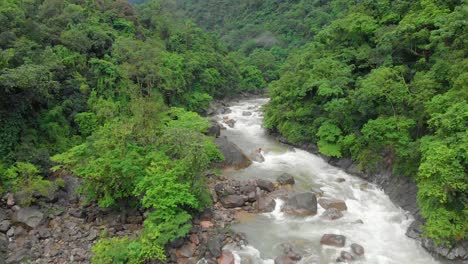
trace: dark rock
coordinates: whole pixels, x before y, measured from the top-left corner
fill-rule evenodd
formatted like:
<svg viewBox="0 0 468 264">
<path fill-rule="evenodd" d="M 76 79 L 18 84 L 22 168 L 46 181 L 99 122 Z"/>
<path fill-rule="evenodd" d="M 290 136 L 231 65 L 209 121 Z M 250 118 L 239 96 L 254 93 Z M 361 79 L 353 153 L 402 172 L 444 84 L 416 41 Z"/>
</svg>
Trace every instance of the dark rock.
<svg viewBox="0 0 468 264">
<path fill-rule="evenodd" d="M 288 243 L 285 243 L 281 245 L 283 253 L 283 254 L 275 258 L 274 263 L 277 264 L 292 264 L 296 263 L 303 258 L 302 257 L 301 255 L 295 251 L 292 245 Z"/>
<path fill-rule="evenodd" d="M 208 208 L 204 209 L 204 210 L 200 216 L 200 221 L 210 221 L 213 217 L 213 210 L 211 208 Z"/>
<path fill-rule="evenodd" d="M 195 244 L 189 243 L 184 245 L 183 246 L 176 250 L 176 256 L 179 258 L 189 258 L 193 256 L 195 252 L 196 248 Z"/>
<path fill-rule="evenodd" d="M 243 206 L 246 200 L 243 196 L 237 195 L 228 195 L 228 196 L 221 198 L 221 202 L 225 208 L 232 208 L 239 207 Z"/>
<path fill-rule="evenodd" d="M 340 218 L 344 216 L 343 215 L 340 210 L 339 210 L 335 208 L 328 208 L 322 215 L 322 217 L 326 218 L 330 220 L 335 220 Z"/>
<path fill-rule="evenodd" d="M 11 225 L 11 222 L 8 220 L 4 220 L 0 222 L 0 232 L 4 232 L 3 233 L 7 232 Z"/>
<path fill-rule="evenodd" d="M 44 218 L 44 217 L 43 213 L 36 209 L 32 208 L 22 208 L 16 212 L 16 221 L 26 225 L 32 228 L 35 228 L 40 225 Z"/>
<path fill-rule="evenodd" d="M 331 208 L 335 208 L 341 211 L 343 211 L 347 210 L 347 208 L 346 203 L 342 200 L 336 199 L 322 198 L 318 200 L 318 202 L 322 208 L 327 209 Z"/>
<path fill-rule="evenodd" d="M 71 216 L 79 218 L 85 218 L 86 215 L 84 210 L 80 208 L 70 208 L 68 211 Z"/>
<path fill-rule="evenodd" d="M 224 118 L 223 116 L 223 122 L 227 125 L 232 128 L 234 128 L 236 122 L 237 121 L 233 119 L 229 119 L 226 115 Z"/>
<path fill-rule="evenodd" d="M 349 252 L 345 251 L 341 251 L 340 254 L 339 258 L 337 258 L 336 262 L 349 262 L 354 260 L 354 258 Z"/>
<path fill-rule="evenodd" d="M 224 161 L 219 164 L 222 167 L 233 167 L 236 169 L 240 169 L 245 168 L 251 165 L 252 161 L 245 155 L 239 147 L 232 142 L 228 141 L 226 137 L 220 137 L 215 139 L 215 143 L 217 144 L 218 148 L 225 158 Z"/>
<path fill-rule="evenodd" d="M 248 111 L 243 111 L 242 114 L 244 116 L 251 116 L 252 114 L 252 112 Z"/>
<path fill-rule="evenodd" d="M 258 212 L 271 212 L 275 209 L 276 203 L 274 199 L 270 197 L 257 196 L 257 208 Z"/>
<path fill-rule="evenodd" d="M 218 257 L 217 262 L 217 264 L 235 264 L 235 259 L 233 253 L 229 251 L 222 251 L 222 253 L 220 257 Z"/>
<path fill-rule="evenodd" d="M 255 184 L 256 184 L 254 181 L 253 183 L 247 184 L 240 187 L 240 193 L 245 195 L 249 195 L 251 192 L 255 192 L 256 188 Z"/>
<path fill-rule="evenodd" d="M 295 184 L 295 180 L 293 176 L 289 174 L 285 173 L 284 173 L 277 178 L 277 182 L 282 185 L 286 185 L 288 184 L 292 185 Z"/>
<path fill-rule="evenodd" d="M 179 248 L 183 246 L 185 242 L 185 239 L 182 237 L 180 237 L 176 239 L 170 242 L 169 242 L 168 246 L 172 248 Z"/>
<path fill-rule="evenodd" d="M 320 242 L 322 245 L 326 245 L 338 247 L 344 247 L 346 241 L 346 237 L 342 235 L 328 234 L 324 234 L 321 239 Z"/>
<path fill-rule="evenodd" d="M 269 192 L 271 192 L 275 190 L 275 186 L 273 182 L 263 179 L 257 179 L 257 186 L 262 190 Z"/>
<path fill-rule="evenodd" d="M 347 181 L 343 178 L 337 178 L 336 181 L 340 183 L 343 182 Z"/>
<path fill-rule="evenodd" d="M 207 246 L 208 250 L 211 254 L 213 257 L 218 258 L 222 253 L 222 240 L 225 240 L 220 236 L 216 236 L 211 239 L 208 240 Z"/>
<path fill-rule="evenodd" d="M 286 212 L 292 214 L 305 216 L 306 215 L 315 215 L 317 212 L 317 200 L 315 194 L 314 194 L 310 192 L 307 192 L 303 193 L 298 193 L 289 195 L 285 209 Z"/>
<path fill-rule="evenodd" d="M 217 121 L 213 120 L 211 122 L 211 126 L 209 127 L 207 133 L 206 131 L 206 135 L 211 136 L 218 138 L 221 134 L 221 129 L 222 127 Z"/>
<path fill-rule="evenodd" d="M 361 245 L 354 243 L 350 246 L 351 248 L 353 253 L 359 256 L 363 255 L 365 252 L 364 248 Z"/>
</svg>

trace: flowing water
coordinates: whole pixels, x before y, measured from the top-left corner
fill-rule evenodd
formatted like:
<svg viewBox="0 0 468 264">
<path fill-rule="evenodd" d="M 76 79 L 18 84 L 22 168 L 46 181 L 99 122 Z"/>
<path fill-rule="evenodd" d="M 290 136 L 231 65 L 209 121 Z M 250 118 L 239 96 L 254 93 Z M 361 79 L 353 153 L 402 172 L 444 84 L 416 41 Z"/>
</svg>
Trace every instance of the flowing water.
<svg viewBox="0 0 468 264">
<path fill-rule="evenodd" d="M 218 116 L 219 120 L 226 116 L 237 121 L 234 128 L 228 128 L 221 133 L 239 146 L 247 154 L 257 148 L 262 148 L 266 161 L 262 163 L 254 162 L 250 167 L 237 171 L 226 172 L 227 176 L 233 179 L 264 178 L 274 180 L 283 173 L 287 172 L 295 177 L 294 191 L 308 191 L 320 189 L 324 192 L 324 196 L 345 200 L 348 210 L 344 212 L 344 217 L 331 221 L 319 217 L 324 210 L 319 206 L 317 215 L 306 217 L 291 216 L 281 212 L 281 207 L 284 202 L 278 199 L 275 210 L 271 213 L 260 214 L 253 218 L 245 219 L 232 226 L 233 230 L 246 233 L 249 245 L 242 248 L 228 247 L 235 254 L 236 264 L 274 264 L 273 258 L 281 254 L 281 244 L 286 242 L 291 244 L 304 256 L 300 263 L 334 263 L 342 250 L 351 251 L 349 245 L 356 242 L 365 248 L 365 256 L 352 263 L 375 263 L 380 264 L 401 263 L 422 264 L 439 263 L 415 241 L 405 236 L 405 232 L 412 220 L 409 214 L 392 203 L 388 197 L 379 188 L 328 164 L 318 156 L 280 143 L 268 135 L 262 127 L 263 118 L 260 108 L 269 99 L 254 99 L 241 101 L 230 107 L 232 113 Z M 320 237 L 326 233 L 339 234 L 347 237 L 345 248 L 337 248 L 319 245 Z M 243 116 L 244 111 L 252 112 L 251 116 Z M 338 182 L 337 178 L 344 178 L 345 182 Z"/>
</svg>

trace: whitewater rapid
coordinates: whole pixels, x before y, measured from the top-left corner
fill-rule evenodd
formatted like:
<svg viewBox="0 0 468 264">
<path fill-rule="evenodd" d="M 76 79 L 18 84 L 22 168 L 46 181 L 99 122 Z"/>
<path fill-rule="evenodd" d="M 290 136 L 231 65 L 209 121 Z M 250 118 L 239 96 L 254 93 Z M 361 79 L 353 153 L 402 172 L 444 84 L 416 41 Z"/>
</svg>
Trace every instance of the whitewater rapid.
<svg viewBox="0 0 468 264">
<path fill-rule="evenodd" d="M 221 134 L 238 145 L 246 154 L 257 148 L 262 148 L 266 161 L 262 163 L 255 162 L 249 167 L 242 170 L 225 172 L 226 176 L 233 179 L 264 178 L 274 181 L 281 174 L 286 172 L 294 176 L 296 183 L 293 190 L 299 192 L 321 189 L 326 197 L 342 199 L 346 202 L 348 209 L 342 218 L 335 220 L 327 220 L 319 217 L 325 210 L 319 206 L 317 215 L 306 217 L 291 216 L 281 212 L 282 200 L 277 200 L 274 212 L 257 215 L 254 219 L 249 218 L 232 226 L 233 230 L 246 233 L 249 245 L 241 248 L 227 245 L 227 249 L 234 253 L 237 264 L 274 264 L 273 258 L 281 254 L 281 243 L 291 243 L 303 257 L 299 263 L 308 264 L 315 263 L 319 264 L 334 263 L 342 250 L 351 252 L 350 245 L 355 242 L 365 247 L 365 256 L 352 263 L 393 264 L 423 264 L 440 263 L 424 250 L 418 242 L 407 237 L 405 233 L 413 219 L 408 213 L 393 204 L 385 193 L 378 187 L 328 164 L 320 157 L 305 151 L 282 144 L 267 134 L 262 126 L 263 118 L 261 108 L 269 99 L 243 100 L 231 106 L 232 113 L 216 116 L 220 123 L 226 117 L 236 120 L 234 128 L 227 127 Z M 338 248 L 320 245 L 320 237 L 326 233 L 338 234 L 346 236 L 346 244 L 344 248 Z M 336 181 L 341 177 L 345 182 Z"/>
</svg>

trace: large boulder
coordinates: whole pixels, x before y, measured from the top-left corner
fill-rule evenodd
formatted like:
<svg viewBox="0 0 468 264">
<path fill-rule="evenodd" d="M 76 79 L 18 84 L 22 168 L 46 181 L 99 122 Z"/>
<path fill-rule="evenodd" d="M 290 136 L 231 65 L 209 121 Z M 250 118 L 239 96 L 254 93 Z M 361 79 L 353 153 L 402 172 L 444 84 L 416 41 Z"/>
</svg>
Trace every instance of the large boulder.
<svg viewBox="0 0 468 264">
<path fill-rule="evenodd" d="M 227 208 L 231 208 L 242 207 L 246 201 L 247 200 L 243 197 L 245 196 L 235 195 L 227 195 L 229 196 L 223 197 L 221 198 L 221 202 L 224 207 Z"/>
<path fill-rule="evenodd" d="M 292 214 L 305 216 L 308 215 L 315 215 L 317 212 L 317 200 L 316 195 L 310 192 L 305 192 L 303 193 L 298 193 L 289 195 L 285 209 L 286 212 Z"/>
<path fill-rule="evenodd" d="M 35 228 L 41 224 L 44 218 L 44 214 L 40 211 L 36 209 L 32 208 L 20 208 L 16 213 L 16 218 L 15 216 L 16 221 L 30 227 L 31 228 Z"/>
<path fill-rule="evenodd" d="M 348 209 L 347 208 L 346 203 L 342 200 L 330 198 L 322 198 L 318 200 L 319 205 L 325 209 L 334 208 L 340 211 L 344 211 Z"/>
<path fill-rule="evenodd" d="M 277 182 L 281 185 L 291 185 L 295 184 L 295 180 L 293 176 L 287 173 L 284 173 L 277 178 Z"/>
<path fill-rule="evenodd" d="M 344 247 L 344 246 L 346 242 L 346 237 L 342 235 L 330 234 L 324 234 L 321 239 L 320 242 L 323 246 L 324 245 L 339 247 Z"/>
<path fill-rule="evenodd" d="M 251 165 L 252 161 L 248 158 L 238 146 L 231 142 L 225 137 L 220 137 L 215 139 L 215 143 L 220 151 L 224 156 L 224 161 L 218 164 L 223 168 L 232 167 L 236 169 L 240 169 L 245 168 Z"/>
</svg>

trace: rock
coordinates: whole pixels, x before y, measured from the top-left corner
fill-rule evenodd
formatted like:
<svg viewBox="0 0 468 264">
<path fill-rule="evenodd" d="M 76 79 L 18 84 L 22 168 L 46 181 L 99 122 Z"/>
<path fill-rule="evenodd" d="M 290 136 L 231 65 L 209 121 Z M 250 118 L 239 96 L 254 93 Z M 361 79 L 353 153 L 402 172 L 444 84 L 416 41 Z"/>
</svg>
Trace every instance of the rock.
<svg viewBox="0 0 468 264">
<path fill-rule="evenodd" d="M 25 260 L 30 259 L 30 257 L 26 248 L 22 248 L 16 250 L 9 255 L 6 261 L 6 263 L 26 263 Z"/>
<path fill-rule="evenodd" d="M 271 192 L 275 190 L 275 186 L 273 182 L 263 179 L 257 179 L 257 181 L 256 182 L 258 187 L 262 190 L 269 192 Z"/>
<path fill-rule="evenodd" d="M 302 259 L 302 256 L 294 250 L 292 245 L 288 243 L 285 243 L 280 246 L 283 248 L 283 254 L 275 258 L 274 263 L 277 264 L 294 264 L 298 262 L 298 261 Z"/>
<path fill-rule="evenodd" d="M 311 193 L 312 191 L 315 195 L 316 193 L 316 196 L 321 197 L 324 195 L 324 191 L 317 187 L 315 187 L 311 189 Z"/>
<path fill-rule="evenodd" d="M 85 218 L 86 215 L 85 214 L 84 210 L 80 208 L 70 208 L 68 211 L 69 214 L 74 217 L 81 218 Z"/>
<path fill-rule="evenodd" d="M 336 261 L 339 262 L 349 262 L 354 260 L 354 258 L 349 252 L 345 251 L 341 251 L 340 253 L 340 257 L 338 257 Z"/>
<path fill-rule="evenodd" d="M 261 152 L 257 151 L 259 150 L 255 150 L 253 151 L 249 154 L 249 158 L 253 161 L 261 163 L 265 161 L 265 159 Z"/>
<path fill-rule="evenodd" d="M 246 200 L 243 196 L 237 195 L 228 195 L 228 196 L 221 198 L 221 202 L 224 207 L 227 208 L 232 208 L 239 207 L 243 206 Z"/>
<path fill-rule="evenodd" d="M 190 243 L 184 245 L 183 246 L 176 250 L 176 256 L 179 258 L 189 258 L 193 256 L 196 249 L 196 247 L 194 244 Z"/>
<path fill-rule="evenodd" d="M 218 257 L 217 262 L 219 264 L 235 264 L 235 259 L 233 253 L 229 251 L 225 251 L 223 250 L 221 255 L 222 256 Z"/>
<path fill-rule="evenodd" d="M 347 208 L 346 203 L 342 200 L 336 199 L 322 198 L 318 200 L 318 202 L 322 208 L 327 209 L 331 208 L 335 208 L 341 211 L 343 211 L 347 210 Z"/>
<path fill-rule="evenodd" d="M 15 233 L 15 231 L 14 227 L 12 227 L 7 231 L 6 235 L 9 237 L 13 237 Z"/>
<path fill-rule="evenodd" d="M 88 236 L 87 235 L 86 240 L 91 241 L 97 240 L 95 239 L 97 238 L 99 234 L 97 230 L 95 229 L 91 229 Z"/>
<path fill-rule="evenodd" d="M 240 189 L 239 188 L 241 194 L 248 195 L 251 193 L 256 191 L 256 182 L 249 182 L 246 184 L 241 186 Z"/>
<path fill-rule="evenodd" d="M 344 216 L 343 215 L 338 209 L 334 208 L 330 208 L 326 210 L 322 215 L 323 218 L 326 218 L 330 220 L 335 220 L 340 218 Z"/>
<path fill-rule="evenodd" d="M 292 185 L 295 184 L 295 180 L 293 176 L 289 174 L 285 173 L 284 173 L 277 178 L 277 182 L 282 185 L 286 185 L 288 184 Z"/>
<path fill-rule="evenodd" d="M 220 135 L 221 134 L 221 130 L 222 126 L 217 122 L 215 120 L 211 120 L 211 125 L 206 133 L 206 135 L 211 136 L 218 138 Z"/>
<path fill-rule="evenodd" d="M 12 193 L 9 193 L 6 195 L 7 205 L 8 206 L 10 207 L 15 205 L 15 201 L 14 196 Z"/>
<path fill-rule="evenodd" d="M 358 219 L 353 222 L 351 223 L 356 224 L 364 224 L 363 220 L 359 219 Z"/>
<path fill-rule="evenodd" d="M 213 217 L 213 210 L 210 208 L 205 208 L 203 212 L 201 213 L 200 218 L 201 221 L 210 221 Z"/>
<path fill-rule="evenodd" d="M 11 225 L 11 222 L 8 220 L 4 220 L 0 222 L 0 232 L 4 232 L 3 233 L 7 232 Z"/>
<path fill-rule="evenodd" d="M 346 241 L 346 237 L 342 235 L 328 234 L 324 234 L 321 239 L 320 242 L 322 245 L 326 245 L 338 247 L 344 247 Z"/>
<path fill-rule="evenodd" d="M 228 114 L 232 112 L 233 111 L 229 108 L 224 106 L 222 107 L 221 107 L 219 111 L 221 115 L 222 114 Z"/>
<path fill-rule="evenodd" d="M 228 119 L 230 118 L 226 116 L 224 117 L 223 118 L 223 122 L 229 126 L 229 127 L 234 128 L 236 121 L 237 120 L 232 119 Z"/>
<path fill-rule="evenodd" d="M 40 228 L 38 231 L 39 238 L 44 239 L 51 237 L 51 233 L 49 229 L 45 228 Z"/>
<path fill-rule="evenodd" d="M 43 213 L 36 209 L 32 208 L 22 208 L 16 212 L 16 221 L 26 225 L 32 228 L 35 228 L 40 225 L 44 217 Z"/>
<path fill-rule="evenodd" d="M 216 236 L 211 239 L 208 240 L 207 247 L 212 256 L 216 258 L 220 257 L 222 252 L 221 247 L 222 249 L 222 240 L 223 240 L 220 236 Z"/>
<path fill-rule="evenodd" d="M 208 229 L 213 227 L 215 225 L 210 221 L 201 221 L 200 224 L 201 227 L 205 229 Z"/>
<path fill-rule="evenodd" d="M 244 116 L 251 116 L 252 114 L 252 112 L 248 111 L 243 111 L 242 114 Z"/>
<path fill-rule="evenodd" d="M 223 162 L 218 164 L 222 167 L 233 167 L 236 169 L 240 169 L 245 168 L 251 165 L 252 161 L 246 156 L 238 146 L 231 142 L 225 137 L 219 137 L 214 140 L 218 147 L 218 148 L 225 158 Z"/>
<path fill-rule="evenodd" d="M 350 246 L 353 253 L 359 256 L 363 255 L 365 253 L 364 249 L 361 245 L 354 243 L 352 244 L 350 245 L 352 246 Z"/>
<path fill-rule="evenodd" d="M 285 209 L 286 212 L 292 214 L 305 216 L 308 215 L 315 215 L 317 212 L 317 200 L 315 194 L 314 194 L 310 192 L 307 192 L 303 193 L 298 193 L 289 195 Z"/>
<path fill-rule="evenodd" d="M 275 200 L 269 197 L 265 197 L 259 196 L 256 203 L 258 212 L 271 212 L 275 209 L 276 205 L 276 204 Z"/>
<path fill-rule="evenodd" d="M 336 181 L 340 183 L 343 182 L 347 181 L 343 178 L 337 178 Z"/>
</svg>

